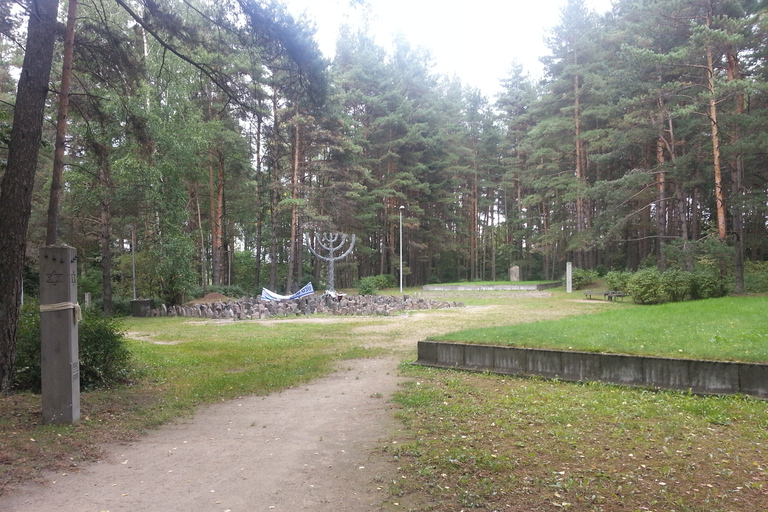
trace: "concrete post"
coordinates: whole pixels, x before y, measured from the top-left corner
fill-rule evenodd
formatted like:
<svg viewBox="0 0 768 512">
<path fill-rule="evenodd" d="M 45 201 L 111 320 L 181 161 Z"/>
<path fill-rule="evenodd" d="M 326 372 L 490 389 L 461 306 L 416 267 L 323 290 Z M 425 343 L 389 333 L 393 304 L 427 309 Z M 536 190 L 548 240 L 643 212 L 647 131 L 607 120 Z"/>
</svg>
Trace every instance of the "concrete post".
<svg viewBox="0 0 768 512">
<path fill-rule="evenodd" d="M 566 273 L 567 271 L 567 279 L 566 283 L 567 287 L 567 293 L 572 293 L 572 262 L 567 262 Z"/>
<path fill-rule="evenodd" d="M 66 246 L 45 246 L 40 251 L 40 289 L 42 377 L 42 411 L 44 424 L 74 423 L 80 419 L 80 400 L 78 338 L 78 322 L 80 318 L 80 310 L 77 299 L 76 249 Z"/>
</svg>

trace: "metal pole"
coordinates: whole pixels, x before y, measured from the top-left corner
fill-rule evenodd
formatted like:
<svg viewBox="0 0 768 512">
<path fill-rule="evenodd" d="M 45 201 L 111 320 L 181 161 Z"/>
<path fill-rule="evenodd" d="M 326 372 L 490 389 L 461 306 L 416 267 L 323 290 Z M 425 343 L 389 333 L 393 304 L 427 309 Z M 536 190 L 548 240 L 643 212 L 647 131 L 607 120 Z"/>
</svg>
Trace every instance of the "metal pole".
<svg viewBox="0 0 768 512">
<path fill-rule="evenodd" d="M 399 267 L 399 281 L 400 293 L 403 294 L 403 241 L 402 218 L 402 214 L 404 207 L 402 204 L 399 208 L 399 212 L 400 216 L 399 218 L 400 222 L 399 231 L 400 240 Z"/>
</svg>

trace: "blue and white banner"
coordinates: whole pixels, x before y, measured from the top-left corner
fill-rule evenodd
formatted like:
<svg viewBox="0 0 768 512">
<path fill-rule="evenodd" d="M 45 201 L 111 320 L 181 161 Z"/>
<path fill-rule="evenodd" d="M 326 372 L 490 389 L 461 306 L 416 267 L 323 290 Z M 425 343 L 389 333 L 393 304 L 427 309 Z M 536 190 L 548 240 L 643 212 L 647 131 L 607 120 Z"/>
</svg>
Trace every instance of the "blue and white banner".
<svg viewBox="0 0 768 512">
<path fill-rule="evenodd" d="M 263 300 L 273 300 L 277 301 L 284 300 L 289 300 L 301 298 L 310 295 L 314 295 L 314 290 L 311 282 L 305 286 L 297 292 L 291 295 L 281 295 L 271 291 L 265 288 L 263 288 L 261 296 Z"/>
</svg>

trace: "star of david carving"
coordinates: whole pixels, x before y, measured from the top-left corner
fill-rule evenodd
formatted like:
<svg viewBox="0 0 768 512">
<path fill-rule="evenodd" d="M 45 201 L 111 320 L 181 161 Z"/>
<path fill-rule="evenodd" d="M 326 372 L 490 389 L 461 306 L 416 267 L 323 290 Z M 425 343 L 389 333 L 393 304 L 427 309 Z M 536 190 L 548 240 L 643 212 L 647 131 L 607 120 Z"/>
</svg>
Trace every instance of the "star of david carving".
<svg viewBox="0 0 768 512">
<path fill-rule="evenodd" d="M 63 274 L 59 273 L 54 270 L 51 273 L 47 274 L 47 279 L 46 284 L 51 284 L 51 285 L 55 286 L 63 282 L 61 278 Z"/>
</svg>

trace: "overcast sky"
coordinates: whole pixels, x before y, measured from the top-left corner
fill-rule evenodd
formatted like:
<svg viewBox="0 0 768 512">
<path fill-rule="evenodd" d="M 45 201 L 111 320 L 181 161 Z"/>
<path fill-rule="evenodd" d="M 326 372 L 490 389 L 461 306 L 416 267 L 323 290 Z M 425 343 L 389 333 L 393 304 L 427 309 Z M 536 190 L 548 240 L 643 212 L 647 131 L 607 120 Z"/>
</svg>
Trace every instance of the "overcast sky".
<svg viewBox="0 0 768 512">
<path fill-rule="evenodd" d="M 548 53 L 544 40 L 550 28 L 559 22 L 561 9 L 567 0 L 456 0 L 452 2 L 433 0 L 367 0 L 369 10 L 365 15 L 362 8 L 351 8 L 349 0 L 282 0 L 295 17 L 307 16 L 316 21 L 318 42 L 323 53 L 329 58 L 333 57 L 339 26 L 344 23 L 358 26 L 367 13 L 370 30 L 378 44 L 387 48 L 399 33 L 412 45 L 427 48 L 434 58 L 436 72 L 447 75 L 457 75 L 465 85 L 477 87 L 491 98 L 499 91 L 499 79 L 505 77 L 513 62 L 517 61 L 533 76 L 540 76 L 543 71 L 538 59 Z M 601 14 L 610 9 L 612 0 L 586 0 L 592 9 Z"/>
</svg>

